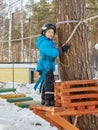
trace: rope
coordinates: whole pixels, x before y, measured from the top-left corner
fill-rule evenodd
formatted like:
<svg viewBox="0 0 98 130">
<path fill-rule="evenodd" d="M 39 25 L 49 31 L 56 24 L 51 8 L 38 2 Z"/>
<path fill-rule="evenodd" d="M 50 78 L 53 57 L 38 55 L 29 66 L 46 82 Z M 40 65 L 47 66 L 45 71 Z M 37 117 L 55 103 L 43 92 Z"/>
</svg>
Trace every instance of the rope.
<svg viewBox="0 0 98 130">
<path fill-rule="evenodd" d="M 75 127 L 77 124 L 78 116 L 75 116 L 74 125 Z"/>
<path fill-rule="evenodd" d="M 58 25 L 68 23 L 75 23 L 80 21 L 78 20 L 68 20 L 64 21 L 61 21 L 56 24 Z"/>
<path fill-rule="evenodd" d="M 87 22 L 92 20 L 98 18 L 98 15 L 94 16 L 93 16 L 89 18 L 83 19 L 85 20 L 79 20 L 81 21 L 77 20 L 71 20 L 61 21 L 56 24 L 57 25 L 68 23 L 77 23 L 78 21 L 78 24 L 77 24 L 69 37 L 63 45 L 67 44 L 71 39 L 79 26 L 80 26 L 81 23 L 87 23 Z M 59 61 L 56 62 L 58 62 L 65 67 L 69 67 L 69 58 L 67 53 L 64 55 L 66 55 L 68 63 L 67 65 L 64 64 Z"/>
<path fill-rule="evenodd" d="M 66 65 L 61 62 L 60 62 L 58 58 L 56 58 L 56 62 L 58 62 L 60 64 L 65 67 L 69 67 L 69 57 L 67 53 L 63 54 L 66 56 L 67 64 Z"/>
<path fill-rule="evenodd" d="M 41 35 L 39 34 L 37 35 L 35 35 L 27 37 L 22 38 L 18 39 L 15 39 L 11 40 L 12 42 L 19 41 L 22 39 L 24 40 L 27 39 L 31 38 L 35 38 Z M 4 40 L 0 41 L 1 42 L 5 43 L 9 41 L 8 40 L 4 41 L 2 41 Z"/>
<path fill-rule="evenodd" d="M 87 22 L 92 20 L 98 18 L 98 15 L 94 16 L 93 16 L 89 18 L 87 18 L 83 20 L 71 20 L 61 21 L 56 24 L 57 25 L 68 23 L 74 23 L 79 22 L 76 26 L 67 40 L 63 45 L 69 42 L 73 36 L 75 32 L 82 22 L 83 23 L 87 23 Z"/>
<path fill-rule="evenodd" d="M 72 32 L 70 36 L 67 40 L 63 45 L 67 44 L 73 36 L 75 32 L 82 22 L 81 20 L 76 26 Z M 69 67 L 69 57 L 67 53 L 65 53 L 65 55 L 67 59 L 68 64 L 66 65 L 59 61 L 56 61 L 65 67 Z M 72 21 L 71 20 L 71 22 L 72 22 Z M 74 22 L 75 22 L 75 21 L 74 20 Z"/>
<path fill-rule="evenodd" d="M 69 42 L 70 40 L 73 36 L 75 32 L 82 22 L 81 20 L 76 26 L 72 32 L 70 36 L 66 42 L 64 44 Z"/>
</svg>

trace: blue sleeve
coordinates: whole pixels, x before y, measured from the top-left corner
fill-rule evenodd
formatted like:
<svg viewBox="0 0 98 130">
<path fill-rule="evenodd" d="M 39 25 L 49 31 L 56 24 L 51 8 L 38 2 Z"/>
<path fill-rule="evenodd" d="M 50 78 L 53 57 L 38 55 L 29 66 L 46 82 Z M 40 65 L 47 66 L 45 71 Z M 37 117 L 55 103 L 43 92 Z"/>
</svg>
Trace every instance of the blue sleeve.
<svg viewBox="0 0 98 130">
<path fill-rule="evenodd" d="M 40 50 L 48 56 L 52 57 L 53 58 L 57 58 L 55 57 L 59 56 L 59 52 L 57 48 L 55 47 L 53 42 L 51 41 L 46 40 L 42 41 L 42 43 L 40 45 Z"/>
</svg>

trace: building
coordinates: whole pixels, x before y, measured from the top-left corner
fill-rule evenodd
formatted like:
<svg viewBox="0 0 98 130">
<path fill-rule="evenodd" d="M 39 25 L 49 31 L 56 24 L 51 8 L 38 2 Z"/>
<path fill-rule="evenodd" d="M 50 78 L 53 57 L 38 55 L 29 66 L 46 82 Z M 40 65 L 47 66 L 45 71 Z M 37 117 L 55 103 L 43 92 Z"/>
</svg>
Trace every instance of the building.
<svg viewBox="0 0 98 130">
<path fill-rule="evenodd" d="M 0 64 L 0 82 L 19 82 L 28 83 L 32 83 L 36 82 L 36 81 L 38 78 L 39 74 L 35 71 L 36 67 L 36 64 Z"/>
</svg>

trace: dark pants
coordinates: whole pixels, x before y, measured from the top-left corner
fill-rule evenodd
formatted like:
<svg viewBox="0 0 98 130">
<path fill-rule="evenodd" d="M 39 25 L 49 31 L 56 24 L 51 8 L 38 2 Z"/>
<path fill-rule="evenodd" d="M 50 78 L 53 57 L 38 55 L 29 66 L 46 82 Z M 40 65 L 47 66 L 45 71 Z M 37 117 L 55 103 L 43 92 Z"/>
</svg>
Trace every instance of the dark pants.
<svg viewBox="0 0 98 130">
<path fill-rule="evenodd" d="M 47 72 L 46 77 L 46 82 L 44 87 L 43 85 L 41 98 L 44 100 L 51 100 L 49 101 L 54 100 L 54 83 L 55 79 L 54 81 L 54 75 L 52 70 L 51 70 Z"/>
</svg>

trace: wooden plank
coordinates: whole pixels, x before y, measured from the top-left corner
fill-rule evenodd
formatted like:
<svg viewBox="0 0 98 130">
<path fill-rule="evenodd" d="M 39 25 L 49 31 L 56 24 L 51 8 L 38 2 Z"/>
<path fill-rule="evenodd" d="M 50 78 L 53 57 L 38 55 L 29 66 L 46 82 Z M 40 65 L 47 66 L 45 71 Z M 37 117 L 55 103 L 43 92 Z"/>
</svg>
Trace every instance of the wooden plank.
<svg viewBox="0 0 98 130">
<path fill-rule="evenodd" d="M 0 88 L 0 93 L 9 92 L 15 92 L 16 90 L 16 88 Z"/>
<path fill-rule="evenodd" d="M 62 91 L 61 93 L 63 86 L 61 85 L 61 81 L 60 84 L 59 82 L 57 86 L 55 86 L 55 90 L 54 88 L 55 92 L 55 102 L 56 100 L 55 105 L 56 106 L 57 106 L 61 107 L 62 105 L 61 100 L 62 102 Z M 60 86 L 61 87 L 58 86 L 59 84 Z"/>
<path fill-rule="evenodd" d="M 64 105 L 68 107 L 66 108 L 70 107 L 83 106 L 98 105 L 98 101 L 81 101 L 83 102 L 77 101 L 77 102 L 73 102 L 69 104 L 66 104 Z M 64 104 L 64 103 L 63 102 L 63 104 Z"/>
<path fill-rule="evenodd" d="M 29 96 L 28 97 L 24 97 L 16 98 L 8 98 L 7 101 L 11 103 L 24 101 L 33 100 L 33 98 Z"/>
<path fill-rule="evenodd" d="M 90 84 L 95 83 L 93 84 L 98 83 L 98 80 L 74 80 L 72 81 L 65 81 L 59 82 L 55 82 L 55 85 L 58 85 L 59 83 L 59 87 L 61 85 L 73 85 L 86 84 Z"/>
<path fill-rule="evenodd" d="M 65 108 L 59 107 L 48 106 L 44 106 L 38 105 L 39 106 L 34 105 L 30 105 L 30 107 L 28 107 L 32 110 L 35 109 L 44 111 L 47 112 L 45 111 L 50 112 L 56 112 L 60 111 L 65 110 Z"/>
<path fill-rule="evenodd" d="M 85 94 L 86 93 L 82 94 L 78 94 L 74 95 L 64 96 L 64 100 L 68 99 L 67 98 L 71 100 L 74 99 L 85 99 L 86 102 L 86 99 L 90 99 L 91 97 L 92 100 L 96 100 L 97 102 L 98 98 L 98 93 L 90 94 L 91 93 Z"/>
<path fill-rule="evenodd" d="M 93 84 L 94 82 L 94 84 L 98 82 L 98 80 L 76 80 L 72 81 L 67 81 L 66 84 L 74 85 L 83 84 Z"/>
<path fill-rule="evenodd" d="M 77 127 L 73 125 L 62 117 L 58 115 L 53 114 L 55 115 L 51 115 L 47 113 L 47 117 L 51 119 L 51 120 L 56 122 L 57 123 L 62 127 L 67 130 L 79 130 L 79 128 L 77 128 Z"/>
<path fill-rule="evenodd" d="M 13 103 L 17 106 L 20 104 L 24 104 L 33 105 L 41 105 L 40 101 L 36 101 L 32 100 L 31 101 L 27 101 L 17 102 Z"/>
<path fill-rule="evenodd" d="M 62 126 L 61 126 L 57 123 L 49 118 L 46 114 L 46 112 L 43 112 L 36 109 L 34 109 L 33 112 L 39 116 L 44 119 L 50 123 L 54 126 L 55 126 L 60 130 L 64 130 Z"/>
<path fill-rule="evenodd" d="M 0 98 L 6 98 L 4 99 L 10 98 L 23 97 L 27 96 L 26 95 L 22 93 L 20 94 L 6 94 L 0 95 Z"/>
<path fill-rule="evenodd" d="M 82 115 L 91 114 L 98 113 L 98 107 L 97 109 L 91 110 L 87 111 L 89 110 L 82 110 L 84 111 L 78 110 L 68 110 L 66 109 L 65 111 L 57 112 L 54 114 L 59 115 L 66 117 L 64 116 L 69 116 Z"/>
<path fill-rule="evenodd" d="M 94 86 L 92 87 L 81 87 L 69 88 L 68 89 L 64 88 L 63 88 L 62 92 L 63 90 L 63 93 L 72 92 L 79 92 L 90 91 L 94 91 L 98 92 L 98 87 Z"/>
</svg>

